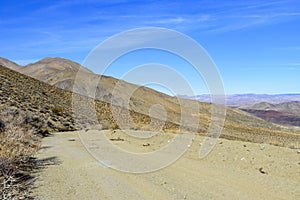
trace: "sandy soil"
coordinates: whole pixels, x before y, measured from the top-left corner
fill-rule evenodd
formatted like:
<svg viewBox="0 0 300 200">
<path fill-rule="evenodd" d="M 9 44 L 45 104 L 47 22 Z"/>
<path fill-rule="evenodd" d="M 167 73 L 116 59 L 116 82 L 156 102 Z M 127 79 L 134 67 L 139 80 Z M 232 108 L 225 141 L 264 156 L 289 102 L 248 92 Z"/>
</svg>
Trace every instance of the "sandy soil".
<svg viewBox="0 0 300 200">
<path fill-rule="evenodd" d="M 300 199 L 300 155 L 297 150 L 269 145 L 219 139 L 217 144 L 211 153 L 206 158 L 199 160 L 198 155 L 199 147 L 203 138 L 197 135 L 192 145 L 182 157 L 170 166 L 151 173 L 135 174 L 121 172 L 102 165 L 90 155 L 79 139 L 79 134 L 90 134 L 92 138 L 100 134 L 105 134 L 107 138 L 118 139 L 125 139 L 111 142 L 126 151 L 139 152 L 150 152 L 161 148 L 172 138 L 172 134 L 157 135 L 149 139 L 140 140 L 124 134 L 120 131 L 89 131 L 85 133 L 74 132 L 58 133 L 43 140 L 43 147 L 36 156 L 41 159 L 56 157 L 59 163 L 55 165 L 50 165 L 38 173 L 38 178 L 35 184 L 34 194 L 40 199 L 107 199 L 111 200 L 128 199 L 159 199 L 163 200 L 184 199 L 267 199 L 278 199 L 291 200 Z"/>
</svg>

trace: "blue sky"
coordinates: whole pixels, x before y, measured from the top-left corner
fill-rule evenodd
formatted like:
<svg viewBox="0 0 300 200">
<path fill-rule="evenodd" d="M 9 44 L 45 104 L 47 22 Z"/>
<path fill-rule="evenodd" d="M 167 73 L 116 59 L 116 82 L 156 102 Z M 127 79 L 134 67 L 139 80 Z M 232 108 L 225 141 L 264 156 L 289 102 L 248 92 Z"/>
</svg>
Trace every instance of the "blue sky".
<svg viewBox="0 0 300 200">
<path fill-rule="evenodd" d="M 4 57 L 21 64 L 33 62 L 45 57 L 63 57 L 82 63 L 92 49 L 110 36 L 129 29 L 145 27 L 161 27 L 173 29 L 187 35 L 195 40 L 205 48 L 216 64 L 223 79 L 226 93 L 300 93 L 300 2 L 296 0 L 237 1 L 231 0 L 226 1 L 216 0 L 190 1 L 131 1 L 121 0 L 99 1 L 95 0 L 79 1 L 40 1 L 36 0 L 28 1 L 2 1 L 0 8 L 0 57 Z M 174 60 L 171 64 L 178 71 L 185 74 L 190 79 L 190 83 L 197 94 L 206 93 L 200 80 L 192 75 L 193 71 L 187 66 L 178 64 Z M 109 70 L 106 74 L 117 77 L 122 77 L 121 72 L 127 70 L 137 63 L 129 59 L 119 60 L 119 65 L 114 65 L 114 70 Z M 156 53 L 152 53 L 153 60 L 157 57 Z M 163 57 L 156 61 L 162 61 Z M 142 55 L 137 54 L 135 58 Z"/>
</svg>

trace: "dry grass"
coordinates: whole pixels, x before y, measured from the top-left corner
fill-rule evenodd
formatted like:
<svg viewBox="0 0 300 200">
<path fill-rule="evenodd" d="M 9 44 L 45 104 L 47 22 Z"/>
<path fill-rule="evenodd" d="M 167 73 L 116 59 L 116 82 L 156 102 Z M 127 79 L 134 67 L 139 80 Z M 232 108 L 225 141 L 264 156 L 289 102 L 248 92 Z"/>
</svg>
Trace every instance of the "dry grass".
<svg viewBox="0 0 300 200">
<path fill-rule="evenodd" d="M 40 147 L 40 137 L 34 134 L 34 130 L 29 130 L 26 126 L 27 121 L 30 116 L 29 114 L 24 112 L 14 113 L 9 109 L 5 109 L 4 112 L 1 112 L 0 117 L 3 127 L 0 133 L 0 199 L 30 199 L 29 190 L 30 189 L 29 182 L 31 178 L 30 173 L 33 168 L 33 162 L 32 157 Z"/>
</svg>

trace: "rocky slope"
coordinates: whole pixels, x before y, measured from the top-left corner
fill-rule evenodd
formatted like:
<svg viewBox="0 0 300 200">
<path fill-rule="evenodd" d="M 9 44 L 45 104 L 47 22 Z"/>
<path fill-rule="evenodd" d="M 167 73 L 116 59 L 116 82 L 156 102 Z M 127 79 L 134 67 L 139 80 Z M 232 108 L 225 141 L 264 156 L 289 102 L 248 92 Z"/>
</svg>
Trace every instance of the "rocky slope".
<svg viewBox="0 0 300 200">
<path fill-rule="evenodd" d="M 33 114 L 28 121 L 28 126 L 39 129 L 41 134 L 47 134 L 54 131 L 66 131 L 70 130 L 81 129 L 89 125 L 100 123 L 105 128 L 111 128 L 116 125 L 112 115 L 112 106 L 106 102 L 98 101 L 79 95 L 58 88 L 19 73 L 2 66 L 0 66 L 0 110 L 1 112 L 5 107 L 16 111 L 14 112 L 24 111 L 28 111 Z M 130 113 L 133 119 L 136 123 L 141 125 L 150 123 L 150 117 L 131 111 Z M 84 105 L 85 110 L 75 116 L 73 114 L 72 99 L 76 99 L 79 104 Z M 91 119 L 89 114 L 93 111 L 89 110 L 95 106 L 98 121 Z M 164 127 L 170 129 L 173 127 L 175 129 L 179 126 L 173 123 L 166 122 Z M 122 108 L 118 107 L 114 107 L 115 110 L 121 114 L 126 111 Z M 46 126 L 41 126 L 41 124 L 46 124 Z"/>
</svg>

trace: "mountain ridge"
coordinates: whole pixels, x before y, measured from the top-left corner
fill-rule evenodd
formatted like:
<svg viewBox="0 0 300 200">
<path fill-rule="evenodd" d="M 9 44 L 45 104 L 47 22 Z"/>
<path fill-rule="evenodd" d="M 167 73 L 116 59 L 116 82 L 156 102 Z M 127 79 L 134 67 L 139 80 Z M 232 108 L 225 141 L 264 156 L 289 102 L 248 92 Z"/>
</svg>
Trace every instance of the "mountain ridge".
<svg viewBox="0 0 300 200">
<path fill-rule="evenodd" d="M 252 105 L 248 105 L 239 107 L 239 109 L 243 110 L 247 112 L 263 119 L 267 121 L 279 124 L 285 125 L 300 126 L 300 101 L 293 101 L 289 102 L 286 102 L 275 104 L 264 102 Z"/>
<path fill-rule="evenodd" d="M 255 104 L 263 102 L 274 103 L 279 103 L 295 101 L 300 101 L 300 95 L 299 93 L 283 94 L 261 94 L 249 93 L 247 94 L 239 94 L 225 95 L 226 105 L 232 107 L 238 107 L 242 106 Z M 202 102 L 206 102 L 210 103 L 211 101 L 211 95 L 209 94 L 202 94 L 204 95 L 189 96 L 183 95 L 179 95 L 179 97 L 189 99 L 194 99 Z"/>
<path fill-rule="evenodd" d="M 63 107 L 62 115 L 68 116 L 67 120 L 61 120 L 67 124 L 74 120 L 72 116 L 72 97 L 73 93 L 51 86 L 35 79 L 30 79 L 26 76 L 1 66 L 1 77 L 7 84 L 12 81 L 4 93 L 7 95 L 2 95 L 2 101 L 6 104 L 17 104 L 19 109 L 39 106 L 43 109 L 39 109 L 51 116 L 51 110 L 56 107 Z M 297 130 L 286 127 L 279 126 L 266 122 L 237 109 L 227 108 L 227 112 L 225 124 L 221 137 L 228 139 L 256 142 L 263 142 L 275 145 L 293 147 L 292 148 L 300 147 L 299 140 L 299 134 L 295 132 Z M 149 111 L 152 105 L 159 103 L 165 107 L 167 118 L 163 124 L 163 130 L 173 131 L 177 132 L 181 121 L 181 105 L 189 109 L 188 105 L 197 101 L 183 100 L 183 104 L 179 104 L 178 99 L 158 92 L 148 88 L 140 87 L 142 89 L 132 96 L 134 100 L 130 100 L 130 116 L 137 125 L 128 128 L 140 129 L 149 126 L 151 119 L 149 116 Z M 111 104 L 105 101 L 96 100 L 91 98 L 76 94 L 75 97 L 82 101 L 81 105 L 88 109 L 82 113 L 84 119 L 78 119 L 84 122 L 80 126 L 84 127 L 85 121 L 89 120 L 89 116 L 94 101 L 97 117 L 99 121 L 91 121 L 91 123 L 100 123 L 102 127 L 115 127 L 116 122 L 112 114 L 111 108 L 115 106 L 120 114 L 119 116 L 123 116 L 123 111 L 126 111 L 126 107 L 122 107 Z M 208 103 L 203 103 L 197 102 L 200 108 L 200 112 L 196 113 L 192 109 L 189 115 L 190 119 L 195 118 L 199 118 L 199 129 L 195 131 L 199 134 L 206 134 L 211 120 L 211 108 L 218 105 L 212 105 Z M 161 123 L 158 118 L 153 119 L 157 125 Z M 50 116 L 51 121 L 59 121 L 55 116 L 52 120 Z M 49 95 L 49 91 L 53 91 L 53 96 Z M 76 129 L 77 125 L 72 123 L 71 125 Z M 6 98 L 11 95 L 14 99 Z M 14 89 L 21 87 L 21 91 Z M 45 99 L 43 103 L 38 99 Z M 3 85 L 1 90 L 5 89 L 5 85 Z M 36 96 L 37 91 L 41 96 Z M 122 117 L 125 121 L 129 119 Z M 149 103 L 147 99 L 152 99 Z M 52 101 L 58 105 L 53 105 Z M 39 87 L 44 88 L 40 91 Z M 140 109 L 142 112 L 135 111 Z M 17 81 L 18 79 L 23 81 Z M 162 113 L 158 113 L 158 116 Z"/>
</svg>

